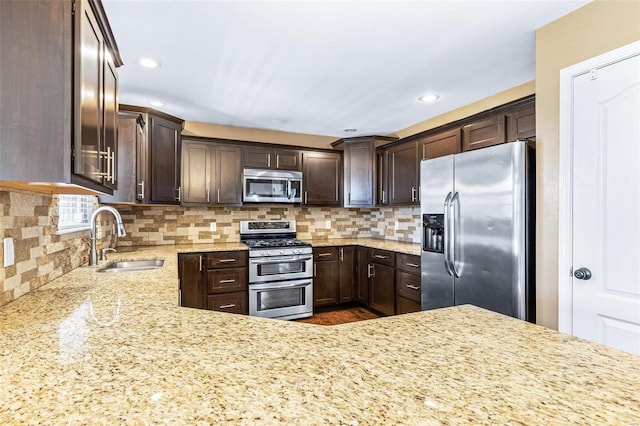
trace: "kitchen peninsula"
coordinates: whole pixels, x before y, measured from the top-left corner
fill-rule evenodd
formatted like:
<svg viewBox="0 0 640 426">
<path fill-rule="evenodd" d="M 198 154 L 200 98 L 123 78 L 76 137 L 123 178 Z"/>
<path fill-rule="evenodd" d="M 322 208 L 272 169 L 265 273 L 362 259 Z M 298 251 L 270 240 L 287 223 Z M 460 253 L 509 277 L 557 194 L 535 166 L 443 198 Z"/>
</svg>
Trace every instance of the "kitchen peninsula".
<svg viewBox="0 0 640 426">
<path fill-rule="evenodd" d="M 574 338 L 554 331 L 470 306 L 422 312 L 329 327 L 251 317 L 178 307 L 177 253 L 246 249 L 239 243 L 154 247 L 112 254 L 110 260 L 164 258 L 164 267 L 153 271 L 104 274 L 92 267 L 80 267 L 0 309 L 0 424 L 390 424 L 640 424 L 640 357 Z"/>
</svg>

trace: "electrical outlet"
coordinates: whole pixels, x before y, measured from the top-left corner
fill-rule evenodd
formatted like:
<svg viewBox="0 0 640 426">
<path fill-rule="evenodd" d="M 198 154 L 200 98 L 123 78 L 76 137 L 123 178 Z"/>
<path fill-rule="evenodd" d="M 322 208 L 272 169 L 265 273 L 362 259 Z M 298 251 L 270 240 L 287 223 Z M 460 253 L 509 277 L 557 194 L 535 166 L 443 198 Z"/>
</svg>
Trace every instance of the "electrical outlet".
<svg viewBox="0 0 640 426">
<path fill-rule="evenodd" d="M 210 230 L 211 232 L 215 232 L 217 230 L 217 226 L 216 222 L 210 222 Z"/>
<path fill-rule="evenodd" d="M 12 266 L 15 262 L 15 258 L 13 238 L 9 237 L 8 238 L 4 238 L 3 242 L 4 254 L 4 267 Z"/>
<path fill-rule="evenodd" d="M 331 229 L 331 220 L 326 220 L 325 223 L 325 228 L 327 229 Z"/>
</svg>

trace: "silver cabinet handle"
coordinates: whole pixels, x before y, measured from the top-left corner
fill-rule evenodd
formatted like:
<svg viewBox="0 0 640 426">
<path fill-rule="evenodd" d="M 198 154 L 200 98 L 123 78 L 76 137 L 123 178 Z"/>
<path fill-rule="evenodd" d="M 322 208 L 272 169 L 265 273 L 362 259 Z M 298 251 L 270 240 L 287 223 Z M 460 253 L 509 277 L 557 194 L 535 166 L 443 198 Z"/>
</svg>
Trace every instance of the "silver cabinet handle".
<svg viewBox="0 0 640 426">
<path fill-rule="evenodd" d="M 276 167 L 274 168 L 278 169 L 279 167 L 279 157 L 280 157 L 277 153 L 276 155 Z"/>
<path fill-rule="evenodd" d="M 318 257 L 323 257 L 332 256 L 332 253 L 330 252 L 326 252 L 328 253 L 320 253 L 319 252 Z"/>
<path fill-rule="evenodd" d="M 407 266 L 416 268 L 420 267 L 420 265 L 412 263 L 406 263 Z"/>
<path fill-rule="evenodd" d="M 420 288 L 420 287 L 408 284 L 407 283 L 406 287 L 413 290 L 419 290 Z"/>
<path fill-rule="evenodd" d="M 416 194 L 416 189 L 417 188 L 413 187 L 411 189 L 411 202 L 415 202 L 417 201 Z"/>
<path fill-rule="evenodd" d="M 207 203 L 210 203 L 210 189 L 211 188 L 207 187 L 206 192 L 206 197 Z"/>
<path fill-rule="evenodd" d="M 144 189 L 145 183 L 143 179 L 139 184 L 137 185 L 141 187 L 141 190 L 139 194 L 137 194 L 137 198 L 142 201 L 143 199 L 144 201 Z"/>
<path fill-rule="evenodd" d="M 386 192 L 384 189 L 382 192 L 382 204 L 386 204 L 387 203 L 386 198 Z"/>
<path fill-rule="evenodd" d="M 177 190 L 178 194 L 176 198 L 177 201 L 181 201 L 181 187 L 178 187 Z"/>
<path fill-rule="evenodd" d="M 217 203 L 220 203 L 220 188 L 217 188 Z"/>
<path fill-rule="evenodd" d="M 342 248 L 340 248 L 339 251 L 340 260 L 341 262 L 344 261 L 344 249 Z"/>
<path fill-rule="evenodd" d="M 367 277 L 370 278 L 375 276 L 375 272 L 374 265 L 370 264 L 368 264 L 367 267 Z"/>
<path fill-rule="evenodd" d="M 269 154 L 271 153 L 267 154 L 267 167 L 270 168 L 271 166 L 271 154 Z"/>
<path fill-rule="evenodd" d="M 221 305 L 220 304 L 219 309 L 227 309 L 232 308 L 236 306 L 235 304 L 229 304 L 225 305 Z"/>
<path fill-rule="evenodd" d="M 203 258 L 201 254 L 199 257 L 199 271 L 202 271 L 202 262 Z"/>
<path fill-rule="evenodd" d="M 229 284 L 234 283 L 237 281 L 234 279 L 229 279 L 225 280 L 221 280 L 220 279 L 219 284 Z"/>
<path fill-rule="evenodd" d="M 313 276 L 316 277 L 317 275 L 317 266 L 318 265 L 314 264 L 314 271 Z"/>
<path fill-rule="evenodd" d="M 375 254 L 373 257 L 379 259 L 389 259 L 389 256 Z"/>
<path fill-rule="evenodd" d="M 304 204 L 308 204 L 308 200 L 307 191 L 305 191 L 304 194 Z"/>
<path fill-rule="evenodd" d="M 221 259 L 217 261 L 220 263 L 228 263 L 237 261 L 235 260 L 237 259 L 232 259 L 232 258 L 230 259 Z"/>
</svg>

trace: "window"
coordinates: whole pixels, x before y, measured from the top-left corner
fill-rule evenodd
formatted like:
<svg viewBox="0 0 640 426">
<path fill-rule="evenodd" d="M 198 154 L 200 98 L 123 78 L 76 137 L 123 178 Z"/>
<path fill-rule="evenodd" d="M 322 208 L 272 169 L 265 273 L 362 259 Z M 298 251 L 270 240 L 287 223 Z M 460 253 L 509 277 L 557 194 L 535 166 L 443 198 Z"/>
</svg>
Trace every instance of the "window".
<svg viewBox="0 0 640 426">
<path fill-rule="evenodd" d="M 90 228 L 90 220 L 94 210 L 95 196 L 85 195 L 58 195 L 58 202 L 59 219 L 58 228 L 58 232 L 61 233 L 73 232 L 88 229 Z"/>
</svg>

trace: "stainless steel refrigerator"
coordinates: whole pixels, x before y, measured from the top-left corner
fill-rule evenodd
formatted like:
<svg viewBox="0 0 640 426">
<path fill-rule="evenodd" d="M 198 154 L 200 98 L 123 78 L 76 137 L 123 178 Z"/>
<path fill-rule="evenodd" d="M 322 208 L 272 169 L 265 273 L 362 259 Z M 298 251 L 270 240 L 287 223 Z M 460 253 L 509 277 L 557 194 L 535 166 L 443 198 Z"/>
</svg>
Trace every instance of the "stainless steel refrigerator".
<svg viewBox="0 0 640 426">
<path fill-rule="evenodd" d="M 426 310 L 462 304 L 470 304 L 535 323 L 534 260 L 534 228 L 535 160 L 533 143 L 517 141 L 509 143 L 434 159 L 422 160 L 420 195 L 423 226 L 421 263 L 422 310 Z"/>
</svg>

